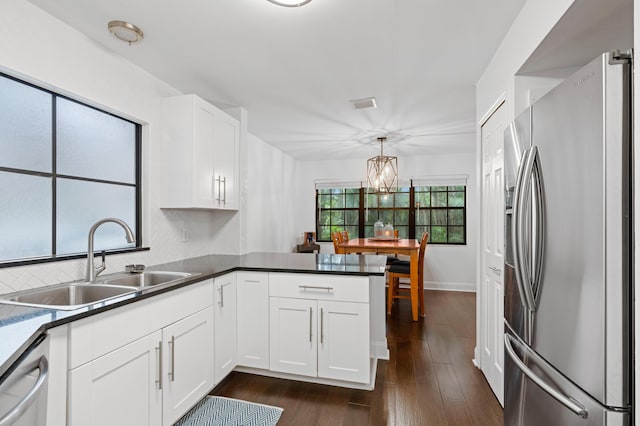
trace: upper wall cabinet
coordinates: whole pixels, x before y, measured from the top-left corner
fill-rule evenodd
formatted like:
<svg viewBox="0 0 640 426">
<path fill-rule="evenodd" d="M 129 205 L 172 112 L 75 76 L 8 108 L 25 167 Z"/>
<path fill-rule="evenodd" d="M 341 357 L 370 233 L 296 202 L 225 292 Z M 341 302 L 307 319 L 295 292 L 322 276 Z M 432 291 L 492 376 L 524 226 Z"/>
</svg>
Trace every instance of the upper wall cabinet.
<svg viewBox="0 0 640 426">
<path fill-rule="evenodd" d="M 184 95 L 165 99 L 163 104 L 164 126 L 165 131 L 161 159 L 163 165 L 162 208 L 214 209 L 237 210 L 239 197 L 239 121 L 195 95 Z"/>
</svg>

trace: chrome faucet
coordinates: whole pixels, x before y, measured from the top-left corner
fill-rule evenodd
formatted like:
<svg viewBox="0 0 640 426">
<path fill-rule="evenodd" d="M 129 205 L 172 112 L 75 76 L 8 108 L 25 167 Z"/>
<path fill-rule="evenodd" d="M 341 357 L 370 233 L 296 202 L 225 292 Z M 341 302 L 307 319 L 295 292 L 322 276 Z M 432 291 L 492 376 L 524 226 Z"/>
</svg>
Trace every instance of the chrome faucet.
<svg viewBox="0 0 640 426">
<path fill-rule="evenodd" d="M 95 266 L 94 261 L 94 234 L 98 227 L 103 224 L 109 222 L 115 223 L 121 226 L 125 230 L 127 243 L 134 243 L 136 240 L 132 231 L 128 225 L 122 220 L 115 218 L 104 218 L 93 224 L 89 231 L 88 238 L 88 252 L 87 256 L 86 281 L 89 282 L 93 282 L 100 273 L 106 269 L 106 266 L 104 256 L 102 258 L 102 264 L 98 267 Z"/>
</svg>

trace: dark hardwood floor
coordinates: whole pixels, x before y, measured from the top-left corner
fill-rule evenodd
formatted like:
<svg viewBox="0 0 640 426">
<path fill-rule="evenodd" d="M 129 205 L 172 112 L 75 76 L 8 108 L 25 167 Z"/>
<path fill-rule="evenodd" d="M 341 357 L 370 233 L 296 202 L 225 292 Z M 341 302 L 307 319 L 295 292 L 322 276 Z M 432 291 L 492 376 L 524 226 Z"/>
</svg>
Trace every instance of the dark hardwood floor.
<svg viewBox="0 0 640 426">
<path fill-rule="evenodd" d="M 482 374 L 472 363 L 475 340 L 475 294 L 437 291 L 426 291 L 425 296 L 427 317 L 415 323 L 411 321 L 409 300 L 399 299 L 399 309 L 395 304 L 393 314 L 387 317 L 387 337 L 390 350 L 390 361 L 379 361 L 375 391 L 364 391 L 271 378 L 234 372 L 211 393 L 281 407 L 284 411 L 278 425 L 347 425 L 351 426 L 366 425 L 467 425 L 490 426 L 503 424 L 502 410 Z"/>
</svg>

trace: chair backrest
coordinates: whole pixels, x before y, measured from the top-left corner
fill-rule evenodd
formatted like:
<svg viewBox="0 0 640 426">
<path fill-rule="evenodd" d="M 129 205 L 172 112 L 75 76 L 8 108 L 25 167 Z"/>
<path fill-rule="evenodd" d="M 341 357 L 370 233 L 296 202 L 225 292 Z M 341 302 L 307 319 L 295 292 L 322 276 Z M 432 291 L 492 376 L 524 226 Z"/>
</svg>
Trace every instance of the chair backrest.
<svg viewBox="0 0 640 426">
<path fill-rule="evenodd" d="M 340 232 L 332 232 L 331 235 L 332 240 L 334 247 L 334 252 L 337 254 L 344 254 L 344 251 L 338 246 L 342 243 Z"/>
<path fill-rule="evenodd" d="M 399 231 L 398 229 L 394 229 L 394 238 L 397 238 L 395 239 L 399 238 Z"/>
<path fill-rule="evenodd" d="M 339 232 L 341 240 L 341 242 L 346 242 L 350 239 L 348 231 L 344 230 Z"/>
<path fill-rule="evenodd" d="M 422 283 L 424 282 L 424 258 L 427 245 L 429 237 L 429 233 L 424 231 L 420 244 L 418 260 L 419 282 Z"/>
</svg>

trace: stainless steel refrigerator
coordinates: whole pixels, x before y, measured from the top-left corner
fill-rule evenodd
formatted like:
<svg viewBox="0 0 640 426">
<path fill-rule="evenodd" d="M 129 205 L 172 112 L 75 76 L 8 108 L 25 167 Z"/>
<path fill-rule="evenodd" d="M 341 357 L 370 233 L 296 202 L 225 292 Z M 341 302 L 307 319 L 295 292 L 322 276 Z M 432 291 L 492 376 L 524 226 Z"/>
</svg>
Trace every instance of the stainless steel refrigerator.
<svg viewBox="0 0 640 426">
<path fill-rule="evenodd" d="M 507 426 L 630 425 L 632 420 L 632 355 L 631 216 L 631 147 L 630 143 L 631 73 L 628 55 L 612 52 L 597 58 L 539 99 L 505 130 L 505 336 L 505 399 L 504 422 Z"/>
</svg>

